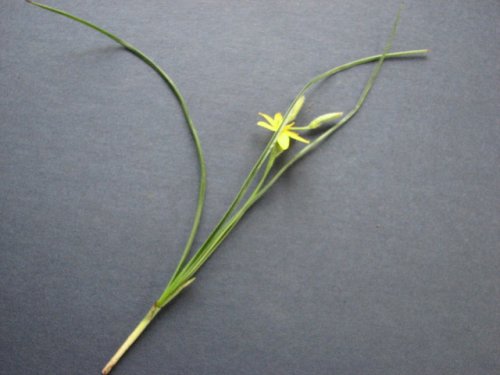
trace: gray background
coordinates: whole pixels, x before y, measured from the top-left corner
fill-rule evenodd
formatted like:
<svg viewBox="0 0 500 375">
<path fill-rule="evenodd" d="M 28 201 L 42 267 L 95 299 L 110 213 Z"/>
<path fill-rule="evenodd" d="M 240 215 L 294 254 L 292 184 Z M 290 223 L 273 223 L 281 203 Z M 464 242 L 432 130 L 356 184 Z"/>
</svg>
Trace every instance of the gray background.
<svg viewBox="0 0 500 375">
<path fill-rule="evenodd" d="M 296 167 L 252 210 L 198 275 L 197 282 L 161 315 L 115 370 L 118 374 L 498 374 L 500 369 L 499 242 L 500 200 L 498 31 L 500 11 L 499 1 L 429 1 L 407 2 L 393 50 L 431 48 L 433 53 L 426 59 L 387 62 L 365 107 L 353 121 Z M 198 173 L 192 143 L 175 100 L 157 75 L 139 60 L 96 32 L 20 1 L 3 1 L 0 10 L 0 294 L 0 374 L 97 374 L 160 293 L 176 263 L 190 227 L 195 205 Z M 208 165 L 208 198 L 199 238 L 204 238 L 228 204 L 271 134 L 256 126 L 257 112 L 282 112 L 307 79 L 335 65 L 382 51 L 400 1 L 124 1 L 50 1 L 102 26 L 145 50 L 173 76 L 187 99 L 200 134 Z M 372 68 L 366 65 L 332 79 L 312 93 L 300 119 L 306 121 L 325 112 L 351 109 Z"/>
</svg>

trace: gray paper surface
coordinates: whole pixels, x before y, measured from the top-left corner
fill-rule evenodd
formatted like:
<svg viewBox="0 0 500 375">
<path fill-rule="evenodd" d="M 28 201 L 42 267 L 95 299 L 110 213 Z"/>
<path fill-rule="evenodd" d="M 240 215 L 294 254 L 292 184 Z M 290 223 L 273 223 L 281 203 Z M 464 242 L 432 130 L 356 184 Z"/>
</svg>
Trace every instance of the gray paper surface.
<svg viewBox="0 0 500 375">
<path fill-rule="evenodd" d="M 116 368 L 114 374 L 318 374 L 498 374 L 500 370 L 500 254 L 500 152 L 498 34 L 500 7 L 498 1 L 428 1 L 407 1 L 393 50 L 431 48 L 429 58 L 387 61 L 362 111 L 345 127 L 286 174 L 248 214 L 199 273 L 196 282 L 161 314 Z M 175 267 L 190 229 L 196 205 L 198 170 L 193 145 L 176 100 L 155 72 L 109 39 L 77 23 L 18 1 L 4 1 L 0 11 L 0 374 L 97 374 L 159 295 Z M 206 208 L 196 245 L 200 244 L 223 213 L 271 135 L 255 125 L 258 112 L 283 112 L 303 84 L 315 75 L 342 63 L 381 52 L 400 3 L 396 1 L 124 1 L 49 2 L 110 30 L 147 53 L 171 75 L 188 101 L 205 152 L 208 172 Z M 306 122 L 326 112 L 348 111 L 355 103 L 371 71 L 372 65 L 359 67 L 328 80 L 311 93 L 298 121 Z"/>
</svg>

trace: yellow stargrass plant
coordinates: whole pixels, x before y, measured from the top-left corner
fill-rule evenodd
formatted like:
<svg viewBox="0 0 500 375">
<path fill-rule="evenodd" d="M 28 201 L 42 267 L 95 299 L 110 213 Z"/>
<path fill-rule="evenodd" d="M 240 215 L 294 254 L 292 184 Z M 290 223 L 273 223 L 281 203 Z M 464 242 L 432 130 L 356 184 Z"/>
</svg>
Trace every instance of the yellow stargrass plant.
<svg viewBox="0 0 500 375">
<path fill-rule="evenodd" d="M 272 132 L 270 139 L 249 173 L 229 207 L 207 238 L 195 252 L 191 252 L 202 214 L 205 199 L 206 169 L 201 143 L 187 104 L 178 87 L 167 73 L 146 54 L 131 44 L 106 30 L 90 22 L 62 10 L 36 2 L 27 1 L 36 6 L 76 21 L 106 36 L 122 46 L 152 68 L 165 82 L 175 95 L 188 127 L 197 153 L 199 170 L 199 185 L 196 209 L 191 230 L 177 265 L 162 293 L 154 302 L 144 317 L 126 339 L 102 370 L 102 374 L 108 374 L 161 310 L 195 281 L 195 275 L 246 213 L 277 181 L 290 167 L 314 149 L 345 124 L 360 110 L 376 79 L 385 60 L 397 58 L 423 56 L 429 52 L 425 49 L 390 52 L 399 20 L 399 12 L 385 47 L 382 53 L 352 61 L 329 70 L 311 79 L 300 91 L 284 113 L 278 112 L 273 116 L 259 113 L 266 121 L 257 121 L 258 125 Z M 365 85 L 355 106 L 347 112 L 333 112 L 318 116 L 306 126 L 296 126 L 296 119 L 306 99 L 307 92 L 316 84 L 338 73 L 366 63 L 375 63 L 373 70 Z M 284 152 L 291 152 L 291 140 L 297 141 L 303 145 L 277 168 L 275 164 L 276 159 Z M 306 132 L 313 129 L 321 133 L 304 137 L 298 133 Z M 333 124 L 328 127 L 321 127 L 328 124 Z"/>
</svg>

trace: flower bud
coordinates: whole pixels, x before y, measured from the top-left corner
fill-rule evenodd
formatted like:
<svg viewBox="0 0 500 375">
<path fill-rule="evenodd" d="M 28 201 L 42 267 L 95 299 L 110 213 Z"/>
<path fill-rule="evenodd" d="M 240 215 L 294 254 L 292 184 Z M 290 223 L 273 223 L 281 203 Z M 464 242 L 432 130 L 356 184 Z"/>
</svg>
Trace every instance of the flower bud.
<svg viewBox="0 0 500 375">
<path fill-rule="evenodd" d="M 332 113 L 328 113 L 320 116 L 311 121 L 307 127 L 307 128 L 312 129 L 318 128 L 318 127 L 322 125 L 338 119 L 342 117 L 343 116 L 343 112 L 336 112 Z"/>
<path fill-rule="evenodd" d="M 290 111 L 288 118 L 288 123 L 289 123 L 293 122 L 299 113 L 305 101 L 305 96 L 302 95 L 295 103 Z"/>
</svg>

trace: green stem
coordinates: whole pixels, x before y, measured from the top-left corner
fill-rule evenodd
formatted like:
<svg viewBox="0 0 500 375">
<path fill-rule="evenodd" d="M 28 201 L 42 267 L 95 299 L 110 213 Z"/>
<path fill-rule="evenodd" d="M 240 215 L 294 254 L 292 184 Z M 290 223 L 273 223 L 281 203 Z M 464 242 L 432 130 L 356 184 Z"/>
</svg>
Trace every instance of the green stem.
<svg viewBox="0 0 500 375">
<path fill-rule="evenodd" d="M 268 176 L 276 159 L 276 151 L 273 150 L 270 156 L 265 169 L 260 179 L 251 195 L 239 210 L 222 229 L 218 230 L 208 243 L 207 241 L 197 254 L 199 257 L 193 257 L 185 266 L 179 276 L 180 280 L 190 279 L 208 259 L 232 230 L 245 214 L 258 199 L 255 199 Z"/>
<path fill-rule="evenodd" d="M 148 56 L 130 43 L 120 38 L 106 30 L 88 21 L 73 15 L 65 11 L 46 5 L 32 1 L 27 0 L 27 2 L 41 8 L 66 17 L 87 26 L 108 37 L 134 54 L 158 73 L 171 89 L 175 96 L 181 108 L 191 134 L 196 149 L 199 166 L 199 185 L 196 211 L 194 217 L 191 231 L 187 240 L 181 257 L 173 276 L 177 275 L 188 256 L 200 224 L 205 199 L 206 183 L 206 167 L 203 153 L 198 133 L 191 117 L 187 103 L 174 82 L 168 74 L 156 63 Z"/>
<path fill-rule="evenodd" d="M 263 173 L 252 194 L 254 194 L 259 191 L 262 186 L 267 178 L 273 166 L 277 156 L 277 151 L 274 149 L 269 156 L 267 164 L 265 169 Z M 219 225 L 213 230 L 213 236 L 209 236 L 205 242 L 202 245 L 200 249 L 190 260 L 183 269 L 184 270 L 190 266 L 194 261 L 196 261 L 203 252 L 206 247 L 210 246 L 214 238 L 218 233 L 220 229 Z M 221 225 L 226 223 L 225 217 L 223 217 L 218 224 L 222 224 Z"/>
<path fill-rule="evenodd" d="M 242 185 L 236 196 L 233 200 L 229 207 L 216 225 L 200 248 L 193 256 L 190 260 L 191 262 L 198 258 L 202 254 L 203 250 L 213 239 L 221 228 L 227 221 L 236 208 L 237 208 L 241 201 L 243 199 L 256 175 L 261 168 L 262 165 L 268 155 L 264 156 L 269 145 L 273 146 L 274 144 L 273 138 L 269 142 L 264 151 L 259 158 L 258 162 L 254 166 Z M 175 281 L 175 277 L 172 277 L 164 292 L 158 301 L 159 302 L 164 299 L 165 296 L 169 294 L 169 286 Z M 261 157 L 262 159 L 262 163 L 260 163 Z"/>
</svg>

